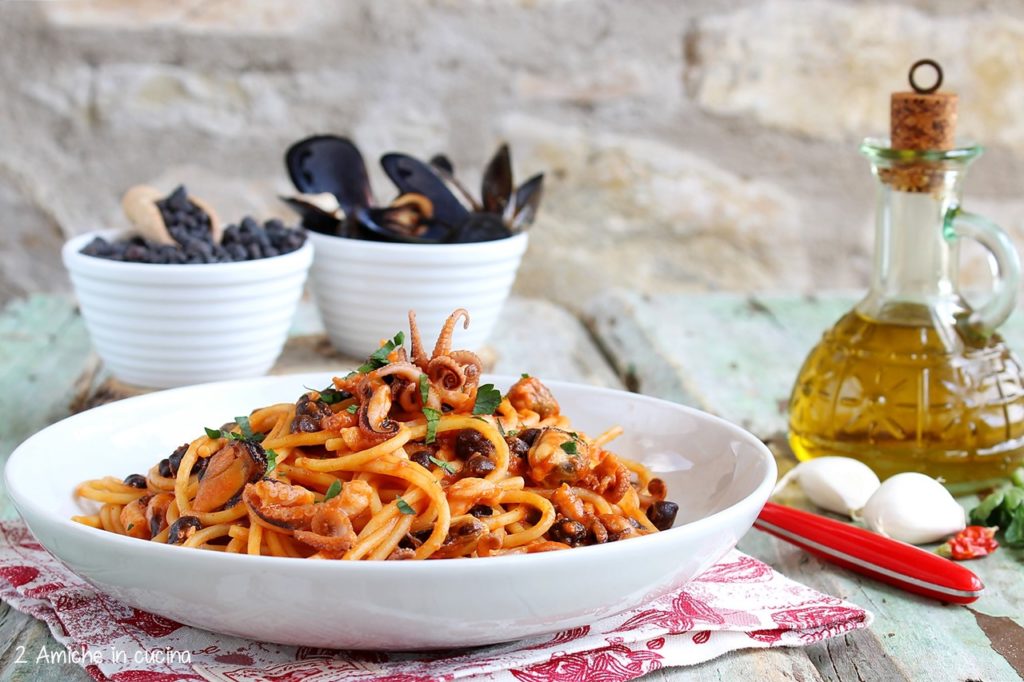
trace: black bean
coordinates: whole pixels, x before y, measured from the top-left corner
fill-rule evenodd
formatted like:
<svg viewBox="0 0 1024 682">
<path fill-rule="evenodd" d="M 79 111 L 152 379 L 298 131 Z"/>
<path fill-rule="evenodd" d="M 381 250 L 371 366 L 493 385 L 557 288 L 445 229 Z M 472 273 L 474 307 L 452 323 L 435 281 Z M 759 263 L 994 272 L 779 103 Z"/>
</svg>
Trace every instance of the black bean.
<svg viewBox="0 0 1024 682">
<path fill-rule="evenodd" d="M 158 466 L 159 474 L 164 477 L 168 478 L 173 476 L 173 472 L 171 470 L 169 459 L 165 458 L 160 461 Z"/>
<path fill-rule="evenodd" d="M 510 457 L 518 457 L 522 458 L 527 456 L 530 446 L 527 442 L 516 436 L 507 436 L 505 439 L 510 451 Z"/>
<path fill-rule="evenodd" d="M 481 478 L 494 471 L 495 465 L 493 461 L 485 455 L 479 454 L 474 454 L 468 461 L 465 469 L 470 476 Z"/>
<path fill-rule="evenodd" d="M 517 437 L 527 443 L 527 445 L 532 446 L 537 437 L 540 433 L 540 429 L 532 428 L 521 431 L 517 434 Z"/>
<path fill-rule="evenodd" d="M 424 449 L 422 450 L 418 450 L 412 453 L 409 457 L 410 460 L 429 470 L 431 464 L 429 457 L 433 454 L 430 450 Z"/>
<path fill-rule="evenodd" d="M 655 501 L 648 509 L 646 513 L 648 518 L 658 530 L 666 530 L 674 525 L 678 510 L 678 505 L 670 501 Z"/>
<path fill-rule="evenodd" d="M 141 489 L 147 489 L 147 479 L 140 474 L 129 474 L 124 480 L 125 484 L 134 488 Z"/>
<path fill-rule="evenodd" d="M 582 523 L 563 517 L 559 517 L 552 526 L 549 532 L 549 536 L 551 540 L 564 543 L 571 547 L 575 547 L 581 544 L 586 540 L 587 534 L 587 529 Z"/>
<path fill-rule="evenodd" d="M 185 443 L 177 448 L 169 457 L 168 460 L 169 468 L 173 476 L 176 476 L 181 460 L 188 450 L 189 444 Z"/>
<path fill-rule="evenodd" d="M 176 211 L 186 211 L 189 207 L 189 202 L 187 196 L 187 190 L 183 185 L 179 185 L 166 199 L 166 204 L 169 209 Z"/>
<path fill-rule="evenodd" d="M 468 460 L 476 455 L 482 455 L 487 458 L 494 454 L 494 446 L 489 440 L 476 430 L 472 429 L 464 429 L 457 434 L 455 446 L 455 454 L 459 459 Z"/>
<path fill-rule="evenodd" d="M 186 541 L 189 537 L 202 528 L 202 525 L 197 517 L 193 516 L 182 516 L 175 521 L 170 527 L 167 540 L 167 544 L 181 544 Z"/>
<path fill-rule="evenodd" d="M 476 518 L 485 517 L 493 516 L 493 508 L 487 505 L 479 504 L 471 508 L 468 513 Z"/>
<path fill-rule="evenodd" d="M 312 433 L 320 430 L 320 426 L 317 420 L 308 415 L 302 415 L 296 417 L 292 425 L 292 432 L 294 433 L 303 432 Z"/>
</svg>

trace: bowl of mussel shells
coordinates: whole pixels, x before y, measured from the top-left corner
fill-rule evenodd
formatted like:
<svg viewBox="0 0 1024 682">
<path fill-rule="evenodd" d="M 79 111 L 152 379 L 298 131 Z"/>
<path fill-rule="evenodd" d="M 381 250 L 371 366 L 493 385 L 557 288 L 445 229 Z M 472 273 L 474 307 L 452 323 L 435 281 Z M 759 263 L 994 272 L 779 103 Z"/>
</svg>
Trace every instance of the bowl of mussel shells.
<svg viewBox="0 0 1024 682">
<path fill-rule="evenodd" d="M 298 213 L 316 251 L 310 277 L 317 305 L 332 345 L 344 354 L 358 356 L 406 326 L 408 311 L 415 309 L 425 336 L 438 335 L 452 309 L 465 308 L 472 314 L 472 324 L 461 336 L 466 349 L 480 350 L 496 323 L 528 244 L 528 229 L 535 218 L 542 194 L 543 174 L 534 175 L 519 185 L 514 184 L 509 148 L 503 144 L 484 169 L 479 196 L 457 179 L 451 160 L 439 154 L 426 162 L 401 153 L 383 154 L 379 164 L 394 187 L 394 197 L 387 205 L 376 202 L 362 153 L 350 139 L 332 135 L 315 135 L 291 145 L 285 156 L 286 168 L 298 194 L 281 198 Z"/>
<path fill-rule="evenodd" d="M 141 184 L 128 190 L 121 203 L 132 230 L 103 230 L 77 236 L 65 243 L 62 252 L 91 340 L 104 365 L 121 381 L 141 387 L 162 388 L 264 375 L 282 352 L 312 261 L 312 247 L 303 229 L 287 227 L 277 219 L 261 223 L 247 216 L 235 224 L 223 225 L 211 206 L 180 186 L 168 194 Z"/>
</svg>

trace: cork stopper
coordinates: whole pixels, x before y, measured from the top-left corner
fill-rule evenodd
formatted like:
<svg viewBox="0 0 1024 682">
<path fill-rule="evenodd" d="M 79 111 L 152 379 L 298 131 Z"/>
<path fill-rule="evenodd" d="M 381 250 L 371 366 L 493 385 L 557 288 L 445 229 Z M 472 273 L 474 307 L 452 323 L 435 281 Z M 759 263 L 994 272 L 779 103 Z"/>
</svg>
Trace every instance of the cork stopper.
<svg viewBox="0 0 1024 682">
<path fill-rule="evenodd" d="M 957 112 L 957 97 L 955 93 L 937 92 L 942 83 L 943 73 L 938 63 L 930 59 L 923 59 L 914 63 L 909 72 L 909 81 L 914 92 L 894 92 L 891 97 L 891 148 L 902 150 L 949 150 L 955 147 Z M 925 65 L 935 70 L 935 83 L 927 88 L 920 86 L 915 77 L 919 69 Z"/>
<path fill-rule="evenodd" d="M 943 73 L 938 63 L 930 59 L 922 59 L 913 64 L 909 72 L 909 81 L 914 92 L 897 92 L 891 94 L 891 124 L 890 147 L 897 150 L 932 151 L 947 151 L 955 148 L 957 109 L 957 97 L 955 93 L 941 93 L 937 92 L 942 83 Z M 943 168 L 932 163 L 917 161 L 895 162 L 891 167 L 880 170 L 880 178 L 898 191 L 926 193 L 940 190 L 944 185 L 945 173 Z M 935 73 L 935 82 L 929 87 L 921 87 L 916 76 L 920 67 L 931 67 Z"/>
</svg>

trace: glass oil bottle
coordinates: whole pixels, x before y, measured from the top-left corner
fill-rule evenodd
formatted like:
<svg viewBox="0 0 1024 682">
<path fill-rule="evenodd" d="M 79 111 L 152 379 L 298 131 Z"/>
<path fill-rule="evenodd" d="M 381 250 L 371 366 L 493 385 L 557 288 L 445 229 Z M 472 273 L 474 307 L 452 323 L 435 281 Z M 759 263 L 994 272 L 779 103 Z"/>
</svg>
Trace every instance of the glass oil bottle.
<svg viewBox="0 0 1024 682">
<path fill-rule="evenodd" d="M 1024 370 L 1021 362 L 995 331 L 1014 309 L 1019 280 L 1019 258 L 1007 235 L 996 224 L 961 209 L 962 180 L 969 165 L 983 151 L 976 145 L 955 145 L 956 94 L 934 92 L 941 82 L 941 71 L 936 63 L 924 59 L 911 69 L 910 78 L 914 92 L 892 94 L 892 141 L 868 139 L 861 146 L 877 181 L 876 241 L 873 273 L 868 294 L 832 327 L 808 356 L 794 384 L 789 407 L 790 444 L 800 460 L 830 455 L 850 456 L 869 465 L 883 479 L 898 472 L 915 471 L 942 478 L 956 492 L 977 489 L 1005 476 L 1024 461 Z M 974 308 L 959 294 L 957 278 L 958 244 L 964 238 L 975 240 L 989 251 L 995 289 L 985 304 Z M 913 73 L 924 62 L 935 68 L 938 83 L 927 91 L 916 86 Z"/>
</svg>

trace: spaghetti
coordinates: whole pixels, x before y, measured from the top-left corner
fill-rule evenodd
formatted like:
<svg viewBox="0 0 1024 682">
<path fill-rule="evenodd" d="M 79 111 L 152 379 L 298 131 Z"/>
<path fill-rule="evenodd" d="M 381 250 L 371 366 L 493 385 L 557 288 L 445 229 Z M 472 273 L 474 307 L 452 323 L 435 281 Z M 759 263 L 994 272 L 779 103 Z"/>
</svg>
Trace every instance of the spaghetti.
<svg viewBox="0 0 1024 682">
<path fill-rule="evenodd" d="M 673 524 L 678 506 L 665 500 L 666 486 L 641 464 L 618 457 L 604 446 L 623 432 L 617 426 L 591 439 L 574 431 L 547 386 L 526 374 L 503 396 L 492 385 L 480 385 L 481 360 L 469 351 L 451 349 L 452 332 L 460 319 L 468 326 L 469 314 L 460 308 L 449 317 L 431 354 L 426 355 L 413 313 L 409 313 L 411 348 L 407 354 L 402 333 L 384 344 L 355 372 L 334 379 L 330 388 L 305 392 L 295 403 L 266 406 L 186 443 L 144 474 L 88 480 L 77 487 L 77 495 L 100 504 L 96 514 L 73 517 L 81 524 L 140 539 L 228 553 L 319 559 L 433 559 L 533 553 L 622 540 L 664 530 Z"/>
</svg>

